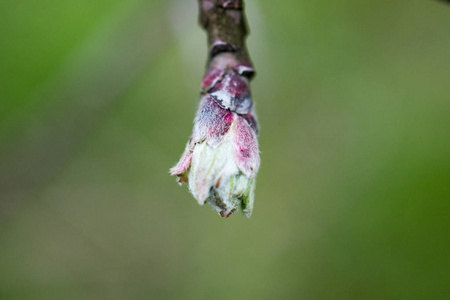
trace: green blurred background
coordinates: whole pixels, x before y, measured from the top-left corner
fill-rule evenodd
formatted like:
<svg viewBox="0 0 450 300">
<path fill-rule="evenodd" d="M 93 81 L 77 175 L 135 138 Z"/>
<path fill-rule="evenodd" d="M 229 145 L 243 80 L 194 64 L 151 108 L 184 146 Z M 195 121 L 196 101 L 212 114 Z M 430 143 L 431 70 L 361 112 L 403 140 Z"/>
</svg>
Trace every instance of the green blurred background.
<svg viewBox="0 0 450 300">
<path fill-rule="evenodd" d="M 185 186 L 179 187 L 167 171 L 179 158 L 192 129 L 200 83 L 206 60 L 206 35 L 197 25 L 197 1 L 101 0 L 29 1 L 1 0 L 0 9 L 0 299 L 450 299 L 450 5 L 437 1 L 268 1 L 247 1 L 247 12 L 251 33 L 247 42 L 258 74 L 251 85 L 259 116 L 262 165 L 258 177 L 254 214 L 250 220 L 238 213 L 227 219 L 220 218 L 209 206 L 199 207 Z"/>
</svg>

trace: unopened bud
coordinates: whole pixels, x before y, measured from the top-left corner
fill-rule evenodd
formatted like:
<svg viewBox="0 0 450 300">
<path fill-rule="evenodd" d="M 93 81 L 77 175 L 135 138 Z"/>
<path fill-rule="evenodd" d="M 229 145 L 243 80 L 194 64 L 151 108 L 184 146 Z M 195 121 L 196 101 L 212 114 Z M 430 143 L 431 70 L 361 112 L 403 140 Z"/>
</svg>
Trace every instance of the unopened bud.
<svg viewBox="0 0 450 300">
<path fill-rule="evenodd" d="M 171 174 L 178 176 L 180 183 L 187 182 L 190 190 L 193 195 L 202 206 L 206 201 L 223 217 L 228 217 L 240 208 L 248 218 L 252 213 L 254 199 L 255 177 L 259 168 L 260 160 L 256 135 L 256 123 L 253 110 L 243 115 L 222 107 L 222 102 L 212 95 L 207 94 L 201 100 L 196 117 L 192 136 L 186 147 L 185 151 L 177 165 L 171 169 Z"/>
</svg>

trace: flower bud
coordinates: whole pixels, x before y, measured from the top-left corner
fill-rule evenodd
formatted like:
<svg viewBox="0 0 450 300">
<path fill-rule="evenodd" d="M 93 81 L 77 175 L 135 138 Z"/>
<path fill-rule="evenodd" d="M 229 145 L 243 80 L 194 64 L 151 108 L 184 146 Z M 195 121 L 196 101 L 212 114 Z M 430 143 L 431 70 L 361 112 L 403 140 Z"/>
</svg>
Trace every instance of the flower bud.
<svg viewBox="0 0 450 300">
<path fill-rule="evenodd" d="M 208 203 L 223 217 L 228 217 L 240 208 L 247 217 L 251 216 L 254 200 L 255 178 L 260 162 L 257 138 L 257 127 L 249 93 L 245 92 L 246 82 L 235 82 L 241 79 L 233 74 L 222 74 L 220 80 L 211 80 L 212 84 L 208 93 L 202 97 L 196 117 L 192 136 L 178 164 L 171 169 L 171 174 L 178 176 L 179 183 L 188 182 L 189 189 L 200 205 Z M 245 111 L 242 111 L 242 104 L 249 100 Z M 224 104 L 230 106 L 225 109 Z M 230 86 L 235 87 L 234 91 Z M 240 109 L 239 113 L 235 109 Z"/>
</svg>

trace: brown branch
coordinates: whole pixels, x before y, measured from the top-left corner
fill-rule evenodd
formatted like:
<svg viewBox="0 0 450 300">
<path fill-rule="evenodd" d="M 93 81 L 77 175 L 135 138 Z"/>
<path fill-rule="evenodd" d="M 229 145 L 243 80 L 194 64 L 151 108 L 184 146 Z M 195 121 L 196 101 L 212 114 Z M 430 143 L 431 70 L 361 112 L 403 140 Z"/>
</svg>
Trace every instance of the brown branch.
<svg viewBox="0 0 450 300">
<path fill-rule="evenodd" d="M 250 78 L 254 75 L 253 67 L 247 49 L 245 41 L 247 33 L 247 27 L 243 0 L 199 0 L 200 18 L 200 23 L 207 32 L 209 51 L 208 68 L 212 67 L 220 69 L 226 69 L 238 65 L 243 66 L 238 71 L 240 75 Z"/>
</svg>

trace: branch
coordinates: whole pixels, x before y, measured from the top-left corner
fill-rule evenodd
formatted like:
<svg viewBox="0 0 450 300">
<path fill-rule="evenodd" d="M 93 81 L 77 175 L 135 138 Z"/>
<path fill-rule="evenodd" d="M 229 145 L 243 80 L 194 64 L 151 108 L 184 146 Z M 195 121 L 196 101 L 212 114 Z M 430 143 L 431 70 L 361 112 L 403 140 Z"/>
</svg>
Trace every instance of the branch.
<svg viewBox="0 0 450 300">
<path fill-rule="evenodd" d="M 212 67 L 222 69 L 236 65 L 245 66 L 245 68 L 241 68 L 239 74 L 250 78 L 254 75 L 254 71 L 247 49 L 245 41 L 247 34 L 247 27 L 243 0 L 199 0 L 200 18 L 200 23 L 207 32 L 209 51 L 208 68 Z"/>
</svg>

